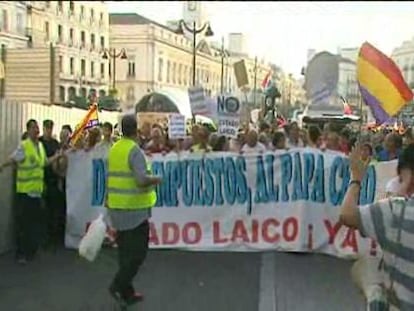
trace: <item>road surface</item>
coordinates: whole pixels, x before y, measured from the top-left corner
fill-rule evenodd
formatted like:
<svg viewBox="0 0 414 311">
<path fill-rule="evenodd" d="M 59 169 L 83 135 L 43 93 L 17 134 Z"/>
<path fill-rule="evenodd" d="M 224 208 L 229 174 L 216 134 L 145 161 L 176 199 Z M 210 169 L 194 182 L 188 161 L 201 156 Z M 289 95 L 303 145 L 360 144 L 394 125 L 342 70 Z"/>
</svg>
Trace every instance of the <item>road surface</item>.
<svg viewBox="0 0 414 311">
<path fill-rule="evenodd" d="M 145 294 L 145 301 L 129 310 L 152 311 L 286 311 L 317 311 L 355 311 L 364 310 L 362 298 L 352 284 L 350 278 L 350 262 L 322 255 L 278 253 L 274 252 L 262 253 L 219 253 L 172 251 L 151 251 L 135 283 L 136 287 Z M 62 249 L 54 253 L 44 252 L 32 263 L 23 267 L 16 265 L 11 255 L 0 256 L 0 310 L 15 311 L 96 311 L 116 310 L 107 292 L 107 287 L 116 269 L 116 252 L 112 250 L 103 250 L 95 263 L 89 263 L 78 257 L 76 252 Z"/>
</svg>

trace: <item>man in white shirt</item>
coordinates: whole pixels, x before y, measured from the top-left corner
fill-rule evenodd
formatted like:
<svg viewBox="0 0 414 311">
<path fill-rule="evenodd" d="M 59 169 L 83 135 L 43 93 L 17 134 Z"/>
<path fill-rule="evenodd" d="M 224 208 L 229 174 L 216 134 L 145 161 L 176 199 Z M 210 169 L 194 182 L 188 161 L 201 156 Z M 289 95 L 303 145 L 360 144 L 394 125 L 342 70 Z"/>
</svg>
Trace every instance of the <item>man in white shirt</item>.
<svg viewBox="0 0 414 311">
<path fill-rule="evenodd" d="M 246 142 L 240 150 L 244 153 L 262 153 L 266 151 L 266 148 L 262 143 L 258 142 L 258 134 L 256 130 L 249 130 L 249 131 L 246 136 Z"/>
</svg>

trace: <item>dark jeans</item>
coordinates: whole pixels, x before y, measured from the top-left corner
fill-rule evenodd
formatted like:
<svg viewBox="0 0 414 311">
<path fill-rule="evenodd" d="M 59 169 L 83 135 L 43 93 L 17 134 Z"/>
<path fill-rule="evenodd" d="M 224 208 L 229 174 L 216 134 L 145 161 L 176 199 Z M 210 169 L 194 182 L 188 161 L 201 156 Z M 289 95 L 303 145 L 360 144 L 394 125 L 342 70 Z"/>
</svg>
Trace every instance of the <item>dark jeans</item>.
<svg viewBox="0 0 414 311">
<path fill-rule="evenodd" d="M 53 186 L 48 186 L 44 198 L 46 218 L 45 216 L 46 223 L 45 226 L 45 239 L 47 244 L 51 246 L 56 246 L 64 244 L 64 239 L 66 219 L 66 202 L 65 193 L 61 192 L 57 187 Z"/>
<path fill-rule="evenodd" d="M 133 279 L 137 273 L 139 268 L 145 260 L 148 249 L 149 235 L 149 225 L 148 221 L 146 221 L 134 229 L 123 231 L 117 231 L 116 241 L 118 246 L 118 260 L 119 268 L 111 284 L 111 289 L 117 291 L 125 298 L 127 298 L 134 294 L 134 289 L 132 283 Z"/>
<path fill-rule="evenodd" d="M 35 256 L 42 238 L 42 224 L 43 222 L 42 217 L 41 198 L 33 198 L 25 194 L 18 193 L 16 196 L 16 207 L 15 211 L 16 229 L 16 247 L 17 245 L 16 255 L 18 258 L 23 257 L 27 259 L 31 259 Z"/>
</svg>

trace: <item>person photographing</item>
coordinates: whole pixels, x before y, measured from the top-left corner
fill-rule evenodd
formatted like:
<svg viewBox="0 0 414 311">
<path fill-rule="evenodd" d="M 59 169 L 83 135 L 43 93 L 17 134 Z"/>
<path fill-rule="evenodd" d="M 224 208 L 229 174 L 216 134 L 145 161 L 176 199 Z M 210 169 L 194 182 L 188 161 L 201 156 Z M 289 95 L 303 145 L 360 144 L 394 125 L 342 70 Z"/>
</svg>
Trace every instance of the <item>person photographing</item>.
<svg viewBox="0 0 414 311">
<path fill-rule="evenodd" d="M 384 276 L 382 286 L 386 292 L 387 303 L 391 310 L 414 310 L 414 195 L 414 145 L 410 145 L 401 152 L 398 161 L 397 170 L 400 182 L 400 186 L 396 195 L 365 206 L 358 207 L 358 202 L 361 185 L 370 160 L 362 160 L 362 147 L 358 146 L 352 151 L 349 158 L 350 162 L 351 180 L 341 207 L 340 218 L 341 223 L 348 227 L 358 229 L 363 237 L 370 237 L 378 242 L 383 252 L 383 256 L 380 269 Z M 388 306 L 382 310 L 388 310 Z"/>
<path fill-rule="evenodd" d="M 131 305 L 143 299 L 142 294 L 135 292 L 132 282 L 140 267 L 144 261 L 148 250 L 149 236 L 149 219 L 151 215 L 151 209 L 157 201 L 155 186 L 161 183 L 161 177 L 151 176 L 151 165 L 137 143 L 138 137 L 136 116 L 128 115 L 123 117 L 120 127 L 124 136 L 111 147 L 108 158 L 107 196 L 106 205 L 108 212 L 108 216 L 112 226 L 116 231 L 116 242 L 118 246 L 118 262 L 119 268 L 109 288 L 110 294 L 123 306 Z"/>
</svg>

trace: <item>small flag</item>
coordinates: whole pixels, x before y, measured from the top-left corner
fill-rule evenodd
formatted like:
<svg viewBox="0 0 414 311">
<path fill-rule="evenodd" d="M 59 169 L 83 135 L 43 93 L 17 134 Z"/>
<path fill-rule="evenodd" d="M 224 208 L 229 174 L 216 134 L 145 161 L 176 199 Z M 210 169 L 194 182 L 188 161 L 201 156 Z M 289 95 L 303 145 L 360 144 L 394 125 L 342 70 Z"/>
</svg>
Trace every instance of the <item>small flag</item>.
<svg viewBox="0 0 414 311">
<path fill-rule="evenodd" d="M 407 103 L 413 99 L 413 94 L 411 89 L 409 88 L 396 64 L 388 57 L 366 41 L 360 48 L 357 64 L 357 79 L 362 97 L 364 101 L 370 108 L 377 122 L 381 124 L 385 122 L 396 115 Z"/>
<path fill-rule="evenodd" d="M 270 70 L 266 75 L 261 84 L 261 86 L 263 90 L 269 87 L 271 82 L 271 77 L 272 71 Z"/>
<path fill-rule="evenodd" d="M 72 146 L 76 145 L 77 141 L 81 138 L 82 134 L 85 129 L 89 128 L 88 126 L 94 123 L 96 123 L 98 115 L 97 113 L 98 105 L 95 103 L 90 106 L 90 107 L 87 113 L 80 123 L 77 125 L 70 139 L 70 143 Z"/>
<path fill-rule="evenodd" d="M 340 96 L 341 99 L 343 103 L 344 111 L 344 115 L 352 115 L 352 110 L 350 106 L 347 102 L 343 96 Z"/>
</svg>

